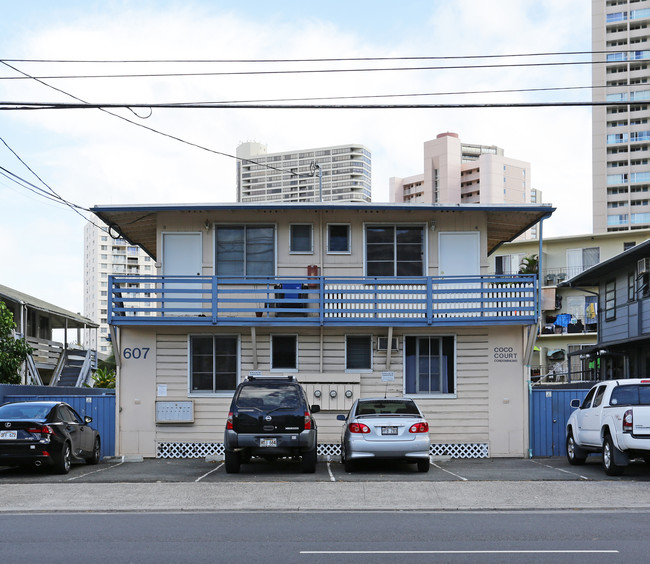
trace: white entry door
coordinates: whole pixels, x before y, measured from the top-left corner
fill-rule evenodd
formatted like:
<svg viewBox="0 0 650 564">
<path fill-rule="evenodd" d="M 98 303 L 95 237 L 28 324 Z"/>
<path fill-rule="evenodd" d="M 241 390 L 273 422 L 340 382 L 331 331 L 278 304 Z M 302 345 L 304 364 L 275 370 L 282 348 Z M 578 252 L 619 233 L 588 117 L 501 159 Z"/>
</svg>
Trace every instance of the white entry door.
<svg viewBox="0 0 650 564">
<path fill-rule="evenodd" d="M 480 273 L 480 233 L 476 231 L 470 232 L 439 232 L 439 274 L 442 276 L 478 276 Z"/>
<path fill-rule="evenodd" d="M 190 232 L 186 233 L 162 233 L 163 276 L 200 276 L 202 272 L 202 234 L 198 232 Z M 201 308 L 201 302 L 167 301 L 164 309 L 180 309 L 186 311 L 171 311 L 165 315 L 199 315 L 199 311 L 189 311 L 189 308 Z M 188 288 L 195 290 L 201 290 L 201 284 L 164 283 L 165 290 L 177 290 Z M 174 300 L 192 297 L 197 299 L 201 297 L 201 293 L 175 292 L 166 292 L 165 296 L 168 300 L 172 297 Z"/>
<path fill-rule="evenodd" d="M 478 276 L 480 272 L 480 232 L 440 232 L 439 237 L 439 273 L 441 277 L 464 276 Z M 476 316 L 477 312 L 469 312 L 468 309 L 476 307 L 477 292 L 480 287 L 480 283 L 469 283 L 466 281 L 457 283 L 442 283 L 438 286 L 441 292 L 438 298 L 436 308 L 441 316 L 450 315 L 464 317 Z M 457 292 L 449 292 L 456 289 L 461 291 Z"/>
</svg>

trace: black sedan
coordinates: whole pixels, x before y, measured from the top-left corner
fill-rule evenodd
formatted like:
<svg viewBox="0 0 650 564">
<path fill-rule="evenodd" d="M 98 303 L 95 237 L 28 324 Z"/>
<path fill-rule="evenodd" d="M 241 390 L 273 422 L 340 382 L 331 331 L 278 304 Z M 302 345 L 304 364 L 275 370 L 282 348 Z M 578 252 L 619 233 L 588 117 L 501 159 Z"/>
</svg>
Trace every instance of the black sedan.
<svg viewBox="0 0 650 564">
<path fill-rule="evenodd" d="M 101 439 L 99 433 L 88 425 L 93 419 L 87 416 L 83 420 L 76 411 L 66 403 L 54 401 L 11 402 L 0 406 L 0 466 L 48 466 L 57 473 L 65 474 L 69 472 L 72 462 L 84 461 L 89 464 L 97 464 L 100 460 Z"/>
</svg>

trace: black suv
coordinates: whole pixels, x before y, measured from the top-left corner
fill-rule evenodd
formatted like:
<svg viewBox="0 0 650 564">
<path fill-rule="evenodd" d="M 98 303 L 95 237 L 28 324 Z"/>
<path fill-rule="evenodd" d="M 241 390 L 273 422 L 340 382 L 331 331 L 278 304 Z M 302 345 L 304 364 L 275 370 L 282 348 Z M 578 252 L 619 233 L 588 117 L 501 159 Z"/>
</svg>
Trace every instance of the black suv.
<svg viewBox="0 0 650 564">
<path fill-rule="evenodd" d="M 258 456 L 270 461 L 283 457 L 301 458 L 302 471 L 306 473 L 315 473 L 317 457 L 317 434 L 316 423 L 312 414 L 321 410 L 319 405 L 309 405 L 305 391 L 293 378 L 272 378 L 251 377 L 237 386 L 230 408 L 224 436 L 225 458 L 225 468 L 227 473 L 238 473 L 241 464 L 249 461 L 252 456 Z"/>
</svg>

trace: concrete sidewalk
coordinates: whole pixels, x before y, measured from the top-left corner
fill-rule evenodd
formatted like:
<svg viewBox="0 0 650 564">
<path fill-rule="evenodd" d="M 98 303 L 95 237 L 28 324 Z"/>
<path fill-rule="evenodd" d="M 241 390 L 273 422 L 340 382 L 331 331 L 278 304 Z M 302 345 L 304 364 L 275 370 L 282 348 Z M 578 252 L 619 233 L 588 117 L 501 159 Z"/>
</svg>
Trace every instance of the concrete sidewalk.
<svg viewBox="0 0 650 564">
<path fill-rule="evenodd" d="M 70 512 L 206 511 L 249 510 L 283 511 L 418 510 L 481 510 L 644 509 L 650 510 L 650 494 L 647 483 L 629 482 L 445 482 L 407 483 L 402 482 L 312 483 L 270 483 L 248 482 L 221 484 L 207 483 L 188 483 L 14 484 L 0 485 L 0 513 L 65 511 Z"/>
</svg>

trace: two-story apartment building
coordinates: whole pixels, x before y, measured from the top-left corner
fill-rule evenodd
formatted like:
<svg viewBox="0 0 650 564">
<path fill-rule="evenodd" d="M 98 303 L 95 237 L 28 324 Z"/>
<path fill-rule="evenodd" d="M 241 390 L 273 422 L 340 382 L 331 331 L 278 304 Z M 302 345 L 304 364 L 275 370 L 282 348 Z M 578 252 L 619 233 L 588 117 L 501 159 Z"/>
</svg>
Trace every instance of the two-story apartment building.
<svg viewBox="0 0 650 564">
<path fill-rule="evenodd" d="M 647 378 L 650 374 L 650 239 L 618 255 L 597 265 L 562 283 L 562 286 L 573 288 L 596 287 L 598 295 L 598 340 L 595 346 L 585 348 L 578 353 L 585 359 L 591 359 L 596 367 L 596 379 L 602 380 L 616 378 Z"/>
<path fill-rule="evenodd" d="M 459 457 L 524 456 L 528 448 L 527 365 L 534 341 L 537 318 L 537 281 L 535 275 L 488 275 L 488 255 L 553 212 L 551 205 L 489 205 L 337 204 L 329 203 L 97 206 L 92 211 L 127 240 L 142 247 L 156 261 L 156 276 L 112 276 L 109 280 L 109 321 L 118 364 L 118 454 L 152 457 L 191 457 L 222 453 L 223 430 L 233 392 L 238 382 L 250 375 L 294 375 L 304 386 L 312 403 L 322 406 L 317 416 L 320 455 L 338 453 L 341 426 L 335 416 L 346 411 L 357 397 L 406 395 L 415 397 L 430 421 L 432 453 Z"/>
<path fill-rule="evenodd" d="M 562 286 L 562 282 L 645 241 L 650 235 L 650 229 L 631 231 L 575 235 L 556 237 L 544 237 L 540 264 L 541 300 L 541 316 L 539 333 L 531 364 L 535 381 L 539 376 L 541 382 L 561 382 L 592 379 L 593 362 L 574 353 L 586 347 L 595 345 L 597 341 L 597 324 L 598 300 L 596 287 L 569 288 Z M 539 240 L 519 240 L 502 245 L 490 258 L 491 272 L 498 274 L 513 274 L 519 272 L 525 258 L 539 255 Z"/>
</svg>

